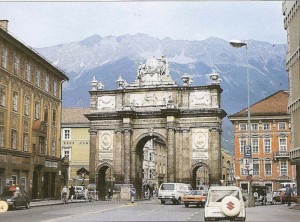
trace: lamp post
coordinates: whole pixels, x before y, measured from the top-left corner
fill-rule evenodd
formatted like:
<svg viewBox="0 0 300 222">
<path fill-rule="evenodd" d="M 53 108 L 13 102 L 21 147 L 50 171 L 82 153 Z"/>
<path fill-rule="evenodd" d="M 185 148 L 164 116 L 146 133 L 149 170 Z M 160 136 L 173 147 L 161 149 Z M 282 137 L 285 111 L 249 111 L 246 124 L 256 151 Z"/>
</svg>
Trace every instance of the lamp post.
<svg viewBox="0 0 300 222">
<path fill-rule="evenodd" d="M 249 73 L 248 54 L 248 47 L 247 43 L 243 42 L 239 40 L 231 40 L 229 44 L 235 48 L 241 48 L 245 46 L 246 50 L 246 63 L 247 81 L 247 112 L 248 130 L 248 149 L 252 150 L 251 149 L 251 125 L 250 106 L 250 88 Z M 252 182 L 250 179 L 249 186 L 249 199 L 248 201 L 249 207 L 254 207 L 254 198 L 252 192 Z M 248 175 L 250 170 L 246 169 L 248 170 Z"/>
</svg>

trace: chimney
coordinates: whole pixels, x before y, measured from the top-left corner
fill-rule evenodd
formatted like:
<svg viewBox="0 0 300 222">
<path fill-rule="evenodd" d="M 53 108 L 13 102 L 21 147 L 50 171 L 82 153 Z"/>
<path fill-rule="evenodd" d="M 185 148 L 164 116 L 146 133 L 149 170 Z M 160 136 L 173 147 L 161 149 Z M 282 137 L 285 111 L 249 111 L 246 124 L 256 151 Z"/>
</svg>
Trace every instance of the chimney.
<svg viewBox="0 0 300 222">
<path fill-rule="evenodd" d="M 8 22 L 10 21 L 6 20 L 0 20 L 0 28 L 6 31 L 7 33 L 8 29 Z"/>
</svg>

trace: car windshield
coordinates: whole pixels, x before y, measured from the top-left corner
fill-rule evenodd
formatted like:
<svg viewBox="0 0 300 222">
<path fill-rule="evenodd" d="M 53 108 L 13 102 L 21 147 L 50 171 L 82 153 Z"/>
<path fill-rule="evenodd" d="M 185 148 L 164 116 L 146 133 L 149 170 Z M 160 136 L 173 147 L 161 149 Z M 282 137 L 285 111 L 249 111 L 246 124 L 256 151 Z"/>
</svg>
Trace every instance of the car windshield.
<svg viewBox="0 0 300 222">
<path fill-rule="evenodd" d="M 222 201 L 224 197 L 229 196 L 233 196 L 237 198 L 237 199 L 241 199 L 239 197 L 239 191 L 237 190 L 212 190 L 210 193 L 210 197 L 209 202 L 220 202 Z"/>
<path fill-rule="evenodd" d="M 174 190 L 174 184 L 162 184 L 161 186 L 161 190 Z"/>
</svg>

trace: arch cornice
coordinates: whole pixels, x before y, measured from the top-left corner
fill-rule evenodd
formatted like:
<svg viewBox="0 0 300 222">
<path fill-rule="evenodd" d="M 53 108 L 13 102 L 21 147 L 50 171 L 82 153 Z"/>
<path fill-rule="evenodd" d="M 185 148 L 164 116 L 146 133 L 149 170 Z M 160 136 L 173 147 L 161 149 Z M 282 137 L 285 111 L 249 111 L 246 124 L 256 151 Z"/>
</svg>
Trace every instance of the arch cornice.
<svg viewBox="0 0 300 222">
<path fill-rule="evenodd" d="M 113 164 L 109 163 L 111 162 L 104 161 L 106 162 L 102 162 L 102 163 L 98 165 L 97 170 L 96 172 L 100 172 L 99 171 L 102 167 L 106 167 L 111 168 L 114 173 L 115 171 Z"/>
</svg>

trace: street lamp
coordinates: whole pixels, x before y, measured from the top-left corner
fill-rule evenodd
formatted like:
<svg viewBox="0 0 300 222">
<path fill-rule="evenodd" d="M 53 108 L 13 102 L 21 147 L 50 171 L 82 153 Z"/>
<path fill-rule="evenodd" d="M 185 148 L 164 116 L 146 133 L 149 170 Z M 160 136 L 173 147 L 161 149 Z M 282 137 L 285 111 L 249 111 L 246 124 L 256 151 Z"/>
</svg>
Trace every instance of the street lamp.
<svg viewBox="0 0 300 222">
<path fill-rule="evenodd" d="M 248 146 L 251 150 L 251 125 L 250 106 L 250 88 L 249 73 L 248 54 L 248 47 L 247 43 L 243 42 L 239 40 L 231 40 L 229 44 L 235 48 L 241 48 L 245 46 L 246 50 L 246 63 L 247 81 L 247 111 L 248 129 Z M 249 202 L 249 207 L 254 207 L 254 198 L 252 194 L 252 184 L 250 180 L 249 185 L 249 199 L 248 204 Z M 248 173 L 249 175 L 249 170 Z"/>
</svg>

